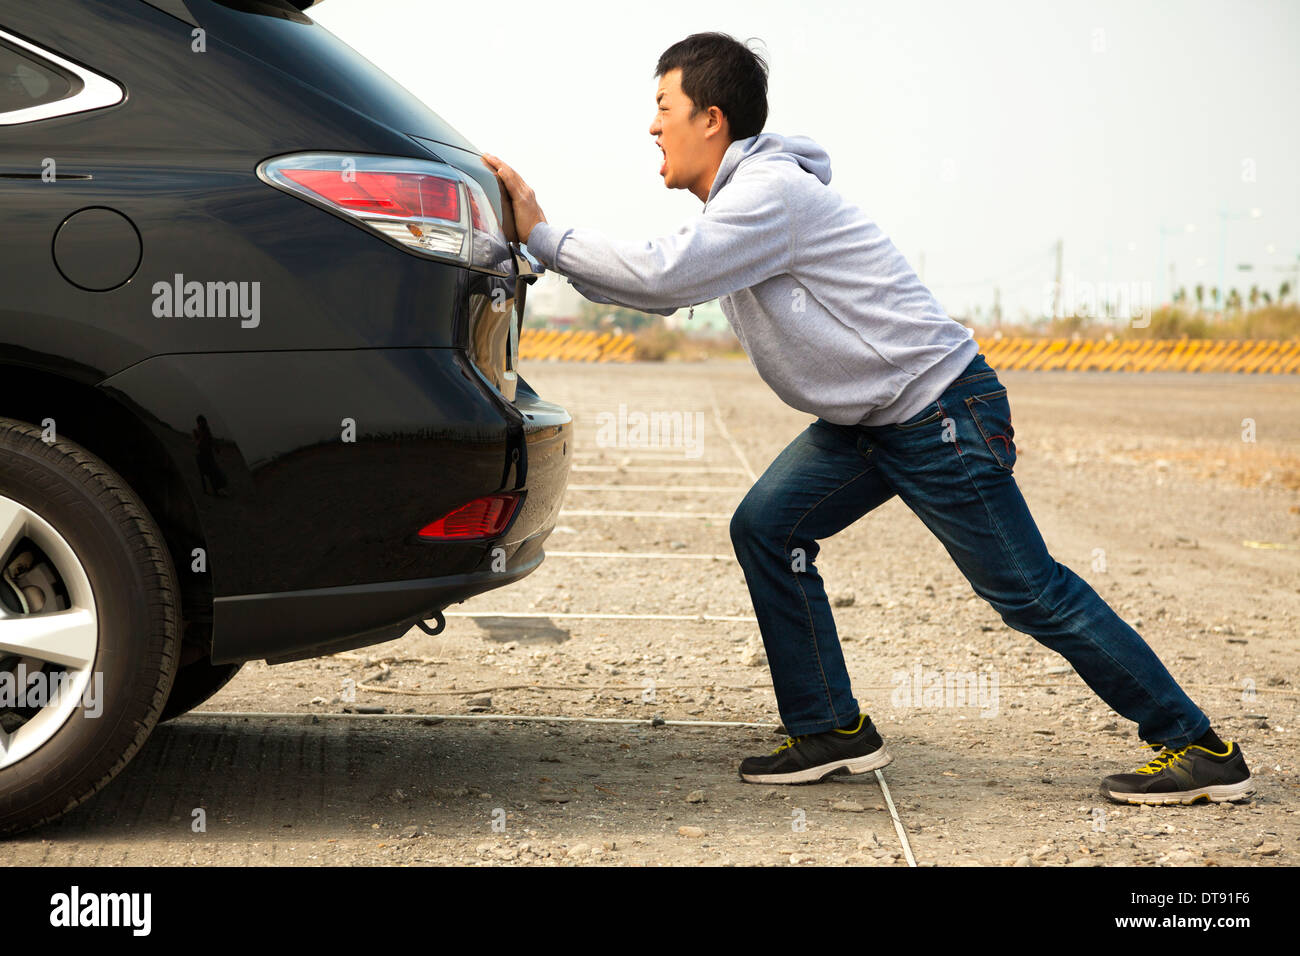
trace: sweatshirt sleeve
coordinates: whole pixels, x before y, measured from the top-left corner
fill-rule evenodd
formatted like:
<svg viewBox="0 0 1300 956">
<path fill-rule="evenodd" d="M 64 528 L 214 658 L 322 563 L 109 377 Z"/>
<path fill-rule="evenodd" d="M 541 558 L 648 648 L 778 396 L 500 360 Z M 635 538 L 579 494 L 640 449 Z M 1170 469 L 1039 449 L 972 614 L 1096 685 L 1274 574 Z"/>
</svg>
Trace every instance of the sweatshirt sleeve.
<svg viewBox="0 0 1300 956">
<path fill-rule="evenodd" d="M 734 179 L 719 191 L 701 214 L 669 236 L 643 241 L 613 240 L 587 228 L 560 229 L 548 223 L 537 223 L 528 238 L 527 248 L 548 267 L 568 277 L 584 296 L 593 292 L 611 302 L 646 311 L 659 311 L 694 305 L 749 287 L 790 269 L 793 244 L 792 221 L 779 183 L 767 176 L 755 175 Z"/>
</svg>

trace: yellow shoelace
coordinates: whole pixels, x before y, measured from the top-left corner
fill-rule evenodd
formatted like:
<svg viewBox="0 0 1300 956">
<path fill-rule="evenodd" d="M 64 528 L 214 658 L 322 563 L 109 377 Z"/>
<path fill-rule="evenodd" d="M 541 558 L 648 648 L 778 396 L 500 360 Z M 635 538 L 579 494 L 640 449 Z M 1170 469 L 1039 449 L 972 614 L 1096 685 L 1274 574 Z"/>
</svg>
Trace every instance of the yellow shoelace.
<svg viewBox="0 0 1300 956">
<path fill-rule="evenodd" d="M 1181 758 L 1191 745 L 1178 749 L 1166 749 L 1155 757 L 1143 767 L 1138 768 L 1135 772 L 1145 774 L 1154 774 L 1158 773 Z M 1163 745 L 1157 744 L 1145 744 L 1141 746 L 1154 749 Z"/>
<path fill-rule="evenodd" d="M 802 739 L 804 738 L 802 736 L 798 737 L 787 737 L 785 741 L 773 751 L 771 755 L 779 754 L 782 751 L 791 747 Z"/>
<path fill-rule="evenodd" d="M 809 735 L 800 735 L 802 736 L 787 737 L 784 743 L 774 750 L 771 755 L 775 755 L 786 749 L 790 748 Z M 861 728 L 865 718 L 860 716 L 857 724 L 853 729 L 837 728 L 835 732 L 848 735 L 858 732 Z"/>
</svg>

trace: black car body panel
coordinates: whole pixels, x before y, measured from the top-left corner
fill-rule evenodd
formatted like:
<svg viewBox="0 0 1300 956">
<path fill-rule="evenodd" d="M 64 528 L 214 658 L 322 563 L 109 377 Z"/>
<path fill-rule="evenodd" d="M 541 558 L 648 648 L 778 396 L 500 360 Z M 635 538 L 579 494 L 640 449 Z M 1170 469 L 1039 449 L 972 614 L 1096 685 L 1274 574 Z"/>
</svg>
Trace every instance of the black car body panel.
<svg viewBox="0 0 1300 956">
<path fill-rule="evenodd" d="M 40 3 L 0 0 L 0 30 L 76 62 L 121 86 L 126 96 L 105 108 L 0 128 L 0 416 L 58 423 L 59 431 L 110 461 L 138 490 L 164 529 L 184 591 L 184 608 L 214 662 L 302 656 L 392 636 L 455 601 L 516 579 L 536 568 L 557 515 L 569 469 L 572 420 L 517 379 L 507 358 L 525 290 L 513 260 L 496 273 L 423 258 L 257 178 L 256 167 L 273 156 L 314 151 L 421 158 L 457 167 L 481 184 L 500 222 L 510 213 L 495 176 L 451 126 L 295 8 L 279 0 L 44 0 Z M 463 503 L 502 490 L 523 496 L 509 526 L 495 538 L 463 541 L 421 539 L 420 528 Z M 187 317 L 173 310 L 189 284 L 256 290 L 256 311 Z M 194 29 L 204 30 L 204 51 L 194 50 Z"/>
</svg>

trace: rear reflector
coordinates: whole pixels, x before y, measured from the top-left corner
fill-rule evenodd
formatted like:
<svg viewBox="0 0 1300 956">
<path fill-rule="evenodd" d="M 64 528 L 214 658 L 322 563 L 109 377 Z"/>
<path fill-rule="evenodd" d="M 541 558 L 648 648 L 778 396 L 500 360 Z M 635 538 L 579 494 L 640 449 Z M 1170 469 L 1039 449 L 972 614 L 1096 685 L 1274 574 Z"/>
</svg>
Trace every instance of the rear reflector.
<svg viewBox="0 0 1300 956">
<path fill-rule="evenodd" d="M 493 494 L 476 499 L 456 509 L 424 527 L 419 533 L 420 538 L 446 540 L 460 540 L 495 537 L 501 533 L 509 523 L 518 504 L 519 496 L 514 494 Z"/>
</svg>

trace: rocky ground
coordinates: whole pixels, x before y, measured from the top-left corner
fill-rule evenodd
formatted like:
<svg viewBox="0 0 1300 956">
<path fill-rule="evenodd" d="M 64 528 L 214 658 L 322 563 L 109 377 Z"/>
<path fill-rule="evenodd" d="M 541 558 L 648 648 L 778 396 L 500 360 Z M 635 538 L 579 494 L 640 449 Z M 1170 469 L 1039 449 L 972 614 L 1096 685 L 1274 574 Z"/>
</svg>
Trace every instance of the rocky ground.
<svg viewBox="0 0 1300 956">
<path fill-rule="evenodd" d="M 393 643 L 276 667 L 252 663 L 199 713 L 163 726 L 112 788 L 59 824 L 0 846 L 0 861 L 17 863 L 562 864 L 910 864 L 883 792 L 873 775 L 796 788 L 749 786 L 736 778 L 735 763 L 779 744 L 774 696 L 743 578 L 731 555 L 727 516 L 760 471 L 811 418 L 780 404 L 746 363 L 535 366 L 526 371 L 533 386 L 576 416 L 575 469 L 546 563 L 526 580 L 458 606 L 441 636 L 414 631 Z M 819 566 L 827 581 L 856 692 L 896 759 L 882 774 L 918 865 L 1292 865 L 1300 852 L 1296 732 L 1300 651 L 1300 386 L 1295 377 L 999 373 L 1010 392 L 1018 449 L 1017 480 L 1055 557 L 1087 579 L 1151 644 L 1225 738 L 1240 741 L 1259 787 L 1248 804 L 1148 809 L 1109 804 L 1097 794 L 1100 777 L 1147 761 L 1133 727 L 1097 700 L 1061 658 L 1004 624 L 971 590 L 938 542 L 897 498 L 823 545 Z M 704 426 L 689 447 L 630 448 L 603 424 L 625 402 L 629 412 L 681 413 Z M 973 679 L 980 694 L 916 698 L 910 691 L 935 676 Z"/>
</svg>

